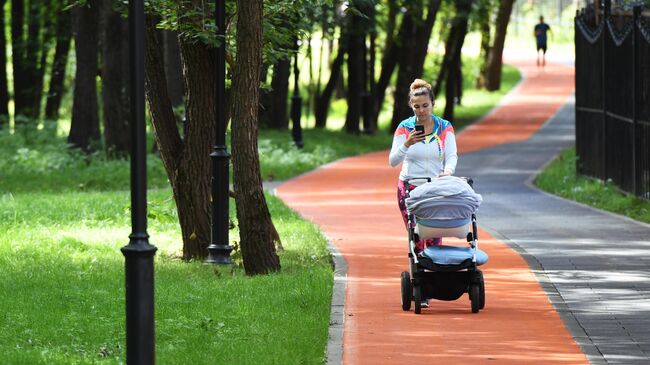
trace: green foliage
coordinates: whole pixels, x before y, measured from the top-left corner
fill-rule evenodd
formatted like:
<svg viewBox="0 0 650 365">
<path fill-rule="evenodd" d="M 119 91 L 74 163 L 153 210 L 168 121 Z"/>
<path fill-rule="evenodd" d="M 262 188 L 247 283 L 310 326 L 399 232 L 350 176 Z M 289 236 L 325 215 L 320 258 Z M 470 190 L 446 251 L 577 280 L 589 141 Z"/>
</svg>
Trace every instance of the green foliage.
<svg viewBox="0 0 650 365">
<path fill-rule="evenodd" d="M 575 148 L 571 148 L 561 153 L 536 179 L 535 183 L 538 187 L 553 194 L 598 208 L 620 214 L 642 222 L 650 223 L 650 201 L 639 198 L 623 192 L 614 184 L 610 181 L 603 181 L 577 175 L 575 167 L 577 158 L 575 152 Z"/>
<path fill-rule="evenodd" d="M 64 139 L 60 137 L 53 137 L 47 133 L 37 132 L 28 135 L 12 134 L 3 129 L 0 134 L 0 193 L 9 192 L 48 191 L 52 192 L 65 191 L 100 191 L 120 189 L 128 189 L 129 183 L 129 162 L 125 160 L 114 160 L 107 157 L 103 151 L 87 155 L 75 149 L 69 148 Z M 156 156 L 150 155 L 148 159 L 149 186 L 159 187 L 167 186 L 167 179 L 162 165 Z"/>
<path fill-rule="evenodd" d="M 277 60 L 291 56 L 295 51 L 295 41 L 304 38 L 306 33 L 311 31 L 313 24 L 317 24 L 330 1 L 284 0 L 264 1 L 263 2 L 263 62 L 267 65 L 274 64 Z M 180 2 L 168 0 L 147 0 L 146 5 L 147 12 L 160 17 L 159 28 L 178 32 L 180 37 L 193 42 L 200 42 L 217 47 L 222 40 L 216 38 L 216 30 L 214 2 L 196 1 L 185 0 Z M 226 5 L 226 47 L 232 55 L 236 54 L 236 27 L 237 17 L 236 0 L 227 0 Z"/>
<path fill-rule="evenodd" d="M 312 170 L 317 167 L 344 157 L 390 148 L 392 136 L 381 132 L 374 136 L 362 135 L 355 135 L 327 130 L 305 129 L 303 133 L 304 148 L 299 150 L 294 145 L 289 131 L 261 130 L 258 144 L 262 176 L 264 180 L 284 180 L 290 177 Z"/>
</svg>

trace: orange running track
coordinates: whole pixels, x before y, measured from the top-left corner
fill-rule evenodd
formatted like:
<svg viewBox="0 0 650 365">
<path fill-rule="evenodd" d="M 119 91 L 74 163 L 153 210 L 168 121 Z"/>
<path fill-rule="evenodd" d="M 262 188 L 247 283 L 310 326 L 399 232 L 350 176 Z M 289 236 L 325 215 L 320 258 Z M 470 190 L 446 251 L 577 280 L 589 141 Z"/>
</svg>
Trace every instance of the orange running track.
<svg viewBox="0 0 650 365">
<path fill-rule="evenodd" d="M 343 349 L 343 364 L 588 364 L 587 359 L 569 333 L 525 261 L 513 250 L 484 231 L 479 231 L 480 245 L 489 255 L 490 261 L 483 267 L 486 289 L 486 308 L 472 315 L 467 295 L 450 302 L 431 300 L 431 307 L 422 309 L 422 315 L 402 311 L 400 304 L 400 272 L 408 270 L 406 233 L 396 204 L 396 186 L 399 169 L 388 166 L 388 151 L 341 160 L 281 185 L 276 192 L 288 205 L 319 226 L 348 262 Z M 477 124 L 458 135 L 460 151 L 465 153 L 492 146 L 526 139 L 533 133 L 563 105 L 573 91 L 573 68 L 548 64 L 544 73 L 538 72 L 533 64 L 514 60 L 514 64 L 522 70 L 525 80 L 502 101 L 502 105 Z M 446 243 L 467 244 L 458 240 L 445 238 Z"/>
</svg>

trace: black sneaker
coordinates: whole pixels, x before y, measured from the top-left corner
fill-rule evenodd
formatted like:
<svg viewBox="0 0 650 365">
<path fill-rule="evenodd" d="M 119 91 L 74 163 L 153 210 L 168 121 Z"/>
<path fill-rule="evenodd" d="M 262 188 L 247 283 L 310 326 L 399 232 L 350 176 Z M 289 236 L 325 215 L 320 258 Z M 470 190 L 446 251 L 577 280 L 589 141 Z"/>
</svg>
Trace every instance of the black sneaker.
<svg viewBox="0 0 650 365">
<path fill-rule="evenodd" d="M 421 307 L 426 308 L 430 307 L 429 306 L 429 303 L 428 299 L 425 299 L 421 300 Z"/>
</svg>

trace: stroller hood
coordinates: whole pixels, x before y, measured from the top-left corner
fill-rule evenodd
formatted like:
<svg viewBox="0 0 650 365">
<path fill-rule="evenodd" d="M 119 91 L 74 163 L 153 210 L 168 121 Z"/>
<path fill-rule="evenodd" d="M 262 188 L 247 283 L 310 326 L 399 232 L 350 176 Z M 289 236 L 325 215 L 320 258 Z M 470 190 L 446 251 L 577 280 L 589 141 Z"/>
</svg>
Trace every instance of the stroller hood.
<svg viewBox="0 0 650 365">
<path fill-rule="evenodd" d="M 453 176 L 444 176 L 446 177 L 436 178 L 430 182 L 419 186 L 412 190 L 406 200 L 407 209 L 417 218 L 422 219 L 447 220 L 468 219 L 475 213 L 482 201 L 482 196 L 474 191 L 464 179 Z"/>
</svg>

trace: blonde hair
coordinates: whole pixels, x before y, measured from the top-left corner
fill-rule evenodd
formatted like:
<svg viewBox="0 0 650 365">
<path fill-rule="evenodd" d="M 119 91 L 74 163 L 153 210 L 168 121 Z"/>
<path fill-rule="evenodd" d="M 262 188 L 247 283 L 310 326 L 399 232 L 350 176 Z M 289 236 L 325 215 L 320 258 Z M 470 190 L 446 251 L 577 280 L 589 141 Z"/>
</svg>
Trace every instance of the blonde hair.
<svg viewBox="0 0 650 365">
<path fill-rule="evenodd" d="M 416 79 L 410 84 L 409 99 L 409 105 L 411 105 L 411 99 L 416 96 L 424 95 L 428 95 L 433 103 L 435 98 L 432 91 L 431 84 L 421 79 Z"/>
</svg>

